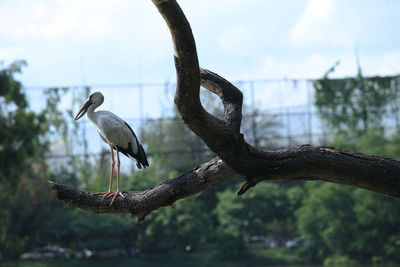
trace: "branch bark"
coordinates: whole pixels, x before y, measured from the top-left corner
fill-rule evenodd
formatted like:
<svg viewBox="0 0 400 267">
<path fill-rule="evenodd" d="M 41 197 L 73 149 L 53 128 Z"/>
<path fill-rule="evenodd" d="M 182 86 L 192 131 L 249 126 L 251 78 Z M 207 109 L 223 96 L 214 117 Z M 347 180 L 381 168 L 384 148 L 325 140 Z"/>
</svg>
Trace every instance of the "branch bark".
<svg viewBox="0 0 400 267">
<path fill-rule="evenodd" d="M 270 157 L 269 171 L 258 181 L 265 180 L 283 182 L 318 180 L 355 186 L 394 196 L 400 198 L 400 188 L 398 174 L 400 170 L 400 162 L 387 158 L 361 154 L 330 147 L 312 147 L 307 145 L 298 147 L 268 152 Z M 155 187 L 147 190 L 134 192 L 123 192 L 124 198 L 117 198 L 110 207 L 111 198 L 106 199 L 64 184 L 49 182 L 51 186 L 51 196 L 71 206 L 98 213 L 130 213 L 138 216 L 139 221 L 143 220 L 148 213 L 161 207 L 171 205 L 178 200 L 198 193 L 237 174 L 218 157 L 182 175 L 166 181 Z"/>
<path fill-rule="evenodd" d="M 52 183 L 52 196 L 66 204 L 95 212 L 128 212 L 138 215 L 140 221 L 153 210 L 170 205 L 177 200 L 197 193 L 236 174 L 243 176 L 247 181 L 238 192 L 239 195 L 244 193 L 250 188 L 262 180 L 277 181 L 295 181 L 318 180 L 354 186 L 386 194 L 400 198 L 400 162 L 387 158 L 346 151 L 337 148 L 327 147 L 314 147 L 307 145 L 274 151 L 263 151 L 255 148 L 246 142 L 240 131 L 242 115 L 241 111 L 243 99 L 242 93 L 228 81 L 211 71 L 199 68 L 195 43 L 189 24 L 179 6 L 175 0 L 152 0 L 164 18 L 170 30 L 175 51 L 175 62 L 177 74 L 177 86 L 175 98 L 175 103 L 184 123 L 207 144 L 209 148 L 219 156 L 187 173 L 163 183 L 154 188 L 139 192 L 132 192 L 124 193 L 125 199 L 117 198 L 111 208 L 109 200 L 105 200 L 69 186 Z M 219 96 L 224 106 L 224 116 L 223 120 L 217 118 L 208 113 L 201 104 L 199 96 L 200 85 Z"/>
<path fill-rule="evenodd" d="M 143 191 L 127 192 L 123 192 L 125 198 L 117 197 L 111 207 L 111 198 L 103 199 L 103 197 L 94 195 L 90 192 L 84 191 L 68 185 L 49 181 L 51 189 L 50 195 L 55 199 L 63 202 L 64 204 L 90 211 L 98 213 L 130 213 L 138 216 L 138 221 L 142 221 L 150 212 L 161 207 L 172 205 L 176 200 L 187 197 L 205 190 L 209 187 L 222 181 L 234 175 L 236 173 L 221 160 L 217 157 L 182 175 L 166 181 L 155 187 Z"/>
</svg>

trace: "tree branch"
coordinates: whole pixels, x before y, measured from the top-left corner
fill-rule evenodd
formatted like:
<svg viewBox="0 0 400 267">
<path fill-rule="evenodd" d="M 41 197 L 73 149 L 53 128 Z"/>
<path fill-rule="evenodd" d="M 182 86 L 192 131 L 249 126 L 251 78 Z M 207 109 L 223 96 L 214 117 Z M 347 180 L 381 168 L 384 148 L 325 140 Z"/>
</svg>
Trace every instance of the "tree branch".
<svg viewBox="0 0 400 267">
<path fill-rule="evenodd" d="M 274 151 L 269 152 L 269 162 L 268 169 L 263 176 L 259 176 L 257 182 L 264 180 L 280 182 L 320 180 L 354 186 L 394 196 L 400 198 L 400 185 L 399 180 L 400 162 L 387 158 L 345 151 L 338 148 L 301 146 L 293 148 Z M 211 186 L 231 177 L 236 173 L 221 160 L 217 157 L 185 174 L 166 181 L 155 187 L 144 191 L 130 192 L 123 192 L 125 198 L 116 198 L 112 206 L 110 206 L 111 199 L 104 199 L 100 196 L 96 196 L 86 191 L 82 191 L 71 186 L 58 183 L 50 182 L 52 197 L 63 202 L 68 205 L 99 213 L 130 213 L 138 216 L 139 221 L 143 220 L 148 213 L 161 207 L 172 205 L 175 201 L 203 191 Z M 246 187 L 252 187 L 248 183 Z"/>
<path fill-rule="evenodd" d="M 134 215 L 138 215 L 138 221 L 142 221 L 150 212 L 161 207 L 172 205 L 176 200 L 190 196 L 202 191 L 211 186 L 233 176 L 235 172 L 225 164 L 219 158 L 215 158 L 182 175 L 166 181 L 153 188 L 142 191 L 128 192 L 122 193 L 126 198 L 117 197 L 111 207 L 111 198 L 105 199 L 101 196 L 94 195 L 89 192 L 80 190 L 71 186 L 49 181 L 51 187 L 51 191 L 50 195 L 55 199 L 61 201 L 65 204 L 86 210 L 98 213 L 130 213 Z"/>
<path fill-rule="evenodd" d="M 243 96 L 242 92 L 229 82 L 217 74 L 205 69 L 200 68 L 200 81 L 202 86 L 217 95 L 221 100 L 223 104 L 224 108 L 224 120 L 228 127 L 234 132 L 239 133 L 242 119 L 242 110 Z"/>
</svg>

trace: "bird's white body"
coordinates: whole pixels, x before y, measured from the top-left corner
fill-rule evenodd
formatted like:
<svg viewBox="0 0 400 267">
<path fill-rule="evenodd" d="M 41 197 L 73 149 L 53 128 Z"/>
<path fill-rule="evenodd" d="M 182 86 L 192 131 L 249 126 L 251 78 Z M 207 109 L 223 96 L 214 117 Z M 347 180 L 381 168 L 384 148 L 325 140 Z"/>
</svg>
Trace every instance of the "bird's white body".
<svg viewBox="0 0 400 267">
<path fill-rule="evenodd" d="M 145 167 L 149 165 L 143 148 L 131 127 L 123 120 L 111 112 L 107 111 L 95 111 L 104 101 L 104 96 L 99 92 L 94 92 L 89 98 L 76 116 L 76 120 L 80 118 L 86 113 L 89 118 L 97 128 L 101 138 L 105 143 L 109 144 L 110 148 L 121 152 L 128 157 L 136 161 L 137 168 Z"/>
<path fill-rule="evenodd" d="M 94 111 L 93 108 L 89 108 L 87 114 L 88 117 L 93 123 L 96 127 L 102 140 L 107 143 L 116 146 L 128 149 L 129 142 L 131 144 L 133 153 L 137 153 L 138 149 L 136 136 L 132 132 L 127 126 L 123 120 L 116 115 L 111 112 L 102 110 L 98 111 Z"/>
</svg>

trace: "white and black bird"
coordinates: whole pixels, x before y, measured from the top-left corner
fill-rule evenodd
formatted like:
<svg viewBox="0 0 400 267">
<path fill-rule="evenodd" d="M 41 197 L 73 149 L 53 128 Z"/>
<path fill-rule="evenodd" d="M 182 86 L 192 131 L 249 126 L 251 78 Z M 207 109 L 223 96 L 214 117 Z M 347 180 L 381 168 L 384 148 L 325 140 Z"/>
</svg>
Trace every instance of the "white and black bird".
<svg viewBox="0 0 400 267">
<path fill-rule="evenodd" d="M 119 152 L 122 152 L 126 156 L 136 161 L 136 165 L 139 169 L 149 166 L 145 152 L 143 148 L 131 127 L 123 120 L 111 112 L 102 110 L 96 111 L 94 110 L 104 102 L 104 96 L 99 92 L 94 92 L 89 97 L 77 114 L 75 120 L 82 118 L 87 112 L 87 117 L 94 123 L 102 140 L 110 146 L 112 159 L 109 191 L 100 193 L 93 193 L 96 195 L 104 195 L 104 198 L 113 197 L 110 206 L 118 195 L 123 196 L 120 190 L 120 165 Z M 113 175 L 115 163 L 113 150 L 116 150 L 117 158 L 117 191 L 113 192 L 112 187 Z"/>
</svg>

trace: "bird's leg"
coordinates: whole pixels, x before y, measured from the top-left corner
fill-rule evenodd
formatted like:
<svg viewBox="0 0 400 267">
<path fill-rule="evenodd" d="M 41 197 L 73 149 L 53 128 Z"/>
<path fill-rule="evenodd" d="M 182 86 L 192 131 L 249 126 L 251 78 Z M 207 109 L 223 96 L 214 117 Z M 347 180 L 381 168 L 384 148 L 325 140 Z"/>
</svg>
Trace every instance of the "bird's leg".
<svg viewBox="0 0 400 267">
<path fill-rule="evenodd" d="M 117 156 L 117 192 L 112 192 L 113 174 L 115 165 L 113 149 L 112 145 L 110 145 L 111 153 L 111 157 L 112 161 L 111 166 L 110 181 L 109 192 L 93 193 L 93 195 L 104 195 L 102 199 L 106 198 L 113 197 L 111 202 L 110 205 L 111 207 L 116 197 L 119 195 L 124 198 L 124 197 L 121 191 L 120 190 L 120 165 L 119 152 L 118 147 L 115 147 Z"/>
<path fill-rule="evenodd" d="M 103 199 L 109 197 L 114 193 L 112 188 L 113 180 L 113 176 L 115 164 L 114 157 L 113 149 L 112 145 L 110 145 L 111 155 L 111 160 L 112 160 L 111 164 L 110 181 L 109 191 L 105 194 L 104 193 Z"/>
<path fill-rule="evenodd" d="M 92 194 L 95 195 L 104 195 L 103 198 L 103 199 L 108 197 L 112 195 L 114 193 L 112 189 L 113 177 L 115 163 L 114 158 L 113 148 L 110 144 L 111 154 L 111 161 L 112 159 L 111 165 L 110 182 L 109 186 L 109 190 L 108 192 L 94 193 Z"/>
<path fill-rule="evenodd" d="M 113 193 L 114 195 L 114 196 L 111 202 L 110 206 L 111 206 L 117 196 L 119 195 L 124 198 L 124 197 L 121 192 L 120 189 L 120 163 L 118 147 L 116 147 L 117 161 L 117 192 Z"/>
</svg>

